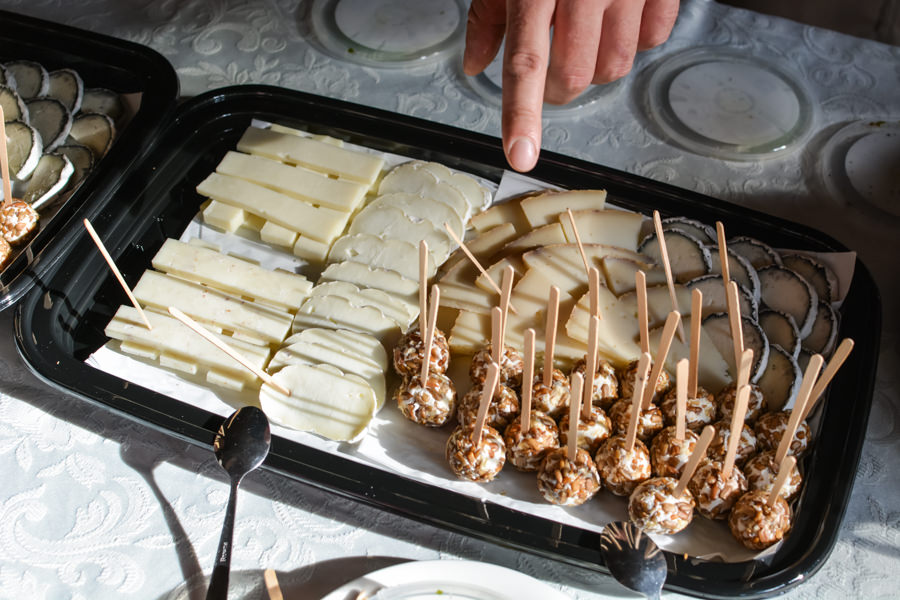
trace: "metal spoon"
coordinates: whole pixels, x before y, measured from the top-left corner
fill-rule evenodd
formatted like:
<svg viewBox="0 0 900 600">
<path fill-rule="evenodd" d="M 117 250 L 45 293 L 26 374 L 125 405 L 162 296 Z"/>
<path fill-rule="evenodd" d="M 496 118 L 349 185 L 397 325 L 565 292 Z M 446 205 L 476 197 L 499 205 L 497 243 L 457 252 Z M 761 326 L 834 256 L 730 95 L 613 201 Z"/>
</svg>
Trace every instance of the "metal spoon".
<svg viewBox="0 0 900 600">
<path fill-rule="evenodd" d="M 652 539 L 631 522 L 616 521 L 607 525 L 600 537 L 600 549 L 607 567 L 614 578 L 624 586 L 653 600 L 658 600 L 667 574 L 667 563 L 664 555 Z"/>
<path fill-rule="evenodd" d="M 214 439 L 214 451 L 218 461 L 230 477 L 230 494 L 209 588 L 206 596 L 207 600 L 227 599 L 227 594 L 237 493 L 238 487 L 243 477 L 258 467 L 268 454 L 271 442 L 269 423 L 263 411 L 256 407 L 246 406 L 239 409 L 224 421 Z"/>
</svg>

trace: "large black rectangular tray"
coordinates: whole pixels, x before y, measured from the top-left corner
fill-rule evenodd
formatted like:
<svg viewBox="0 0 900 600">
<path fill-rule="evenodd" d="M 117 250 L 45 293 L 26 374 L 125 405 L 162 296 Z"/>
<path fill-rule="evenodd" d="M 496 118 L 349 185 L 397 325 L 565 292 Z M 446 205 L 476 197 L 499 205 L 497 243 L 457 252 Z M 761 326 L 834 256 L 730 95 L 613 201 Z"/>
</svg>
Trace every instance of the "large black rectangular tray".
<svg viewBox="0 0 900 600">
<path fill-rule="evenodd" d="M 34 277 L 38 277 L 65 253 L 67 245 L 72 239 L 71 233 L 81 228 L 73 223 L 76 213 L 95 188 L 112 190 L 130 166 L 156 136 L 156 132 L 168 119 L 168 113 L 174 108 L 178 90 L 178 79 L 172 66 L 164 57 L 150 48 L 124 40 L 13 13 L 0 10 L 0 62 L 19 59 L 34 60 L 50 70 L 67 67 L 76 70 L 82 78 L 86 88 L 97 87 L 106 88 L 122 94 L 141 94 L 140 104 L 128 123 L 117 135 L 113 145 L 105 157 L 99 160 L 87 178 L 59 205 L 54 204 L 41 211 L 40 229 L 35 237 L 0 274 L 0 311 L 12 305 L 29 290 Z"/>
<path fill-rule="evenodd" d="M 134 284 L 166 237 L 178 237 L 203 200 L 194 190 L 254 118 L 332 135 L 366 146 L 445 164 L 498 181 L 506 164 L 498 139 L 395 114 L 276 88 L 244 86 L 204 94 L 182 105 L 152 148 L 131 170 L 116 189 L 99 189 L 84 208 L 130 284 Z M 834 381 L 823 412 L 818 442 L 805 460 L 806 481 L 792 533 L 770 562 L 716 563 L 667 554 L 669 589 L 704 597 L 763 597 L 780 593 L 814 573 L 830 554 L 848 501 L 864 437 L 873 390 L 880 326 L 880 302 L 875 283 L 859 262 L 842 311 L 841 337 L 854 337 L 857 347 Z M 50 384 L 183 439 L 209 447 L 222 418 L 87 366 L 83 361 L 107 340 L 102 331 L 118 306 L 128 301 L 87 236 L 80 234 L 70 251 L 18 306 L 16 320 L 18 348 L 31 368 Z M 596 534 L 427 485 L 276 437 L 264 467 L 399 514 L 522 550 L 605 572 Z M 819 251 L 845 251 L 843 246 L 819 232 L 691 192 L 603 167 L 545 152 L 532 175 L 548 183 L 570 188 L 606 188 L 617 205 L 646 212 L 657 208 L 665 215 L 684 215 L 710 222 L 721 219 L 731 235 L 752 235 L 774 246 Z"/>
</svg>

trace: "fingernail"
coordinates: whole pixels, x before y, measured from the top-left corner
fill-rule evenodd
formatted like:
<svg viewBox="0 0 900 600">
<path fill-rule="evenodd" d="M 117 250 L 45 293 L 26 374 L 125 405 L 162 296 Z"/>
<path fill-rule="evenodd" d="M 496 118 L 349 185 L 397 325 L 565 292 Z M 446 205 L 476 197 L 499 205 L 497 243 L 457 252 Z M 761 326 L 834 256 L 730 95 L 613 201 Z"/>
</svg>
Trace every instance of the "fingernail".
<svg viewBox="0 0 900 600">
<path fill-rule="evenodd" d="M 509 147 L 508 154 L 509 162 L 514 169 L 522 172 L 531 170 L 535 165 L 537 158 L 537 154 L 535 146 L 531 139 L 526 137 L 521 137 L 513 140 Z"/>
</svg>

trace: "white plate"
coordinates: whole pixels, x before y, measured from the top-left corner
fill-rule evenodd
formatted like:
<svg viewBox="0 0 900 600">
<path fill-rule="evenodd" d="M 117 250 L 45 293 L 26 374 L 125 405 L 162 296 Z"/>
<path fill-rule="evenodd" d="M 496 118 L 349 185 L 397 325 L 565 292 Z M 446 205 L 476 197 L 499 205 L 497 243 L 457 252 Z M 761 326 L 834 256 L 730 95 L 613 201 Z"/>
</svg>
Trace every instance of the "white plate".
<svg viewBox="0 0 900 600">
<path fill-rule="evenodd" d="M 322 600 L 345 600 L 356 597 L 363 591 L 370 600 L 526 600 L 530 598 L 545 600 L 571 600 L 565 594 L 531 577 L 506 568 L 481 562 L 457 560 L 437 560 L 433 561 L 414 561 L 393 566 L 376 571 L 342 586 L 325 596 Z"/>
</svg>

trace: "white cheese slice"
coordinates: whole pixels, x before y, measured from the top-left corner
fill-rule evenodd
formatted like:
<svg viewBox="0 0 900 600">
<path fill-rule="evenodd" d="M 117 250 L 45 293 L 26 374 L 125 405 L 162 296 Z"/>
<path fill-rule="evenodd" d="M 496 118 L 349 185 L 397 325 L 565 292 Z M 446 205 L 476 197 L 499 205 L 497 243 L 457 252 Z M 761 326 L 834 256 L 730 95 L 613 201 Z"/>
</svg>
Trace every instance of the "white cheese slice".
<svg viewBox="0 0 900 600">
<path fill-rule="evenodd" d="M 491 338 L 491 322 L 490 315 L 471 312 L 463 310 L 458 314 L 451 331 L 449 342 L 450 349 L 453 354 L 473 355 L 483 347 Z"/>
<path fill-rule="evenodd" d="M 705 329 L 701 327 L 698 373 L 698 383 L 708 391 L 716 394 L 732 381 L 729 365 L 710 338 Z M 690 359 L 689 339 L 683 344 L 676 334 L 672 340 L 669 352 L 666 358 L 665 367 L 670 374 L 676 373 L 677 363 L 682 359 Z M 650 330 L 649 335 L 649 340 L 651 355 L 655 357 L 658 350 L 659 340 L 662 330 L 661 326 Z M 689 328 L 685 327 L 686 336 L 690 335 Z"/>
<path fill-rule="evenodd" d="M 309 132 L 299 129 L 289 127 L 276 123 L 272 123 L 269 128 L 274 132 L 285 133 L 314 139 L 340 147 L 344 147 L 344 141 L 341 139 L 322 134 L 310 134 Z"/>
<path fill-rule="evenodd" d="M 379 196 L 396 193 L 409 193 L 434 200 L 452 208 L 462 221 L 466 222 L 472 213 L 472 208 L 466 198 L 458 189 L 441 179 L 429 170 L 418 168 L 412 163 L 407 162 L 396 167 L 386 174 L 379 184 L 378 191 Z"/>
<path fill-rule="evenodd" d="M 453 208 L 437 200 L 415 194 L 402 192 L 397 192 L 388 194 L 380 195 L 366 207 L 392 206 L 399 209 L 410 219 L 416 221 L 428 221 L 436 228 L 444 229 L 444 224 L 447 223 L 455 234 L 462 240 L 464 233 L 466 220 L 459 215 Z"/>
<path fill-rule="evenodd" d="M 640 228 L 644 218 L 640 213 L 635 213 L 618 210 L 608 209 L 606 210 L 580 210 L 572 212 L 581 240 L 583 244 L 596 243 L 605 244 L 619 247 L 633 251 L 637 251 Z M 576 243 L 576 238 L 569 215 L 564 212 L 558 217 L 569 243 Z"/>
<path fill-rule="evenodd" d="M 580 297 L 587 285 L 587 276 L 583 260 L 577 244 L 562 244 L 547 246 L 526 252 L 523 256 L 523 261 L 529 269 L 534 268 L 541 269 L 551 276 L 561 291 Z M 602 269 L 601 260 L 608 256 L 627 258 L 634 260 L 645 260 L 642 256 L 632 251 L 618 247 L 601 244 L 584 244 L 584 249 L 589 265 Z"/>
<path fill-rule="evenodd" d="M 310 262 L 315 263 L 322 263 L 326 260 L 331 244 L 312 239 L 304 235 L 299 235 L 293 247 L 293 254 Z"/>
<path fill-rule="evenodd" d="M 618 296 L 635 290 L 635 275 L 637 271 L 644 271 L 648 285 L 658 285 L 667 284 L 664 270 L 649 262 L 641 262 L 626 258 L 611 256 L 601 258 L 601 273 L 605 279 L 607 287 Z"/>
<path fill-rule="evenodd" d="M 361 288 L 370 288 L 382 290 L 411 303 L 418 305 L 418 295 L 419 291 L 418 274 L 415 279 L 409 279 L 394 271 L 382 268 L 373 267 L 361 262 L 346 261 L 329 264 L 321 274 L 319 283 L 327 281 L 345 281 L 356 285 Z"/>
<path fill-rule="evenodd" d="M 409 242 L 398 240 L 384 239 L 368 234 L 354 234 L 341 237 L 333 244 L 328 257 L 329 262 L 353 261 L 369 265 L 370 267 L 391 270 L 410 280 L 418 281 L 419 277 L 418 256 L 417 246 Z M 428 278 L 433 277 L 436 271 L 435 263 L 429 254 L 427 273 Z"/>
<path fill-rule="evenodd" d="M 483 267 L 487 258 L 491 257 L 507 243 L 517 236 L 515 228 L 511 223 L 504 223 L 480 233 L 474 238 L 466 242 L 467 249 L 479 260 Z M 457 264 L 466 263 L 471 269 L 472 274 L 470 281 L 477 275 L 478 270 L 461 249 L 457 249 L 442 266 L 445 273 L 452 269 L 457 268 Z"/>
<path fill-rule="evenodd" d="M 635 296 L 626 295 L 618 298 L 603 286 L 599 287 L 599 309 L 603 318 L 599 321 L 598 350 L 619 367 L 635 359 L 640 355 L 640 347 L 638 341 L 637 305 Z M 574 339 L 587 344 L 589 331 L 590 301 L 589 294 L 586 293 L 577 303 L 565 324 L 565 332 Z"/>
<path fill-rule="evenodd" d="M 398 239 L 417 245 L 421 239 L 427 242 L 429 251 L 435 263 L 440 264 L 444 263 L 456 245 L 444 228 L 436 226 L 429 221 L 411 219 L 398 207 L 384 205 L 380 206 L 368 205 L 352 220 L 348 233 L 353 235 L 358 233 L 373 235 L 386 239 Z"/>
<path fill-rule="evenodd" d="M 291 392 L 291 396 L 286 396 L 268 385 L 263 385 L 259 397 L 261 407 L 271 421 L 286 427 L 303 431 L 309 431 L 335 441 L 358 441 L 364 434 L 376 411 L 377 403 L 374 392 L 369 384 L 358 376 L 344 373 L 328 365 L 291 365 L 282 369 L 272 377 Z"/>
<path fill-rule="evenodd" d="M 377 308 L 370 306 L 358 307 L 354 306 L 345 298 L 338 296 L 318 296 L 307 299 L 294 317 L 293 328 L 294 333 L 309 327 L 329 327 L 339 329 L 348 329 L 359 332 L 371 334 L 384 343 L 399 336 L 401 325 L 383 314 Z"/>
<path fill-rule="evenodd" d="M 495 204 L 483 212 L 475 215 L 471 217 L 470 222 L 471 226 L 480 233 L 504 224 L 511 224 L 520 235 L 526 233 L 532 229 L 523 212 L 520 203 L 515 200 L 511 201 Z"/>
<path fill-rule="evenodd" d="M 310 297 L 325 296 L 331 295 L 345 297 L 354 307 L 370 306 L 375 307 L 386 316 L 400 324 L 404 329 L 414 319 L 418 316 L 418 305 L 410 303 L 398 297 L 393 296 L 382 290 L 374 288 L 361 288 L 349 282 L 334 281 L 317 284 L 311 291 Z"/>
<path fill-rule="evenodd" d="M 212 226 L 220 229 L 226 232 L 234 232 L 243 225 L 246 217 L 245 211 L 241 208 L 220 202 L 212 199 L 202 211 L 203 221 Z"/>
<path fill-rule="evenodd" d="M 561 224 L 557 222 L 540 226 L 530 231 L 507 243 L 500 249 L 499 254 L 503 256 L 514 253 L 518 253 L 540 247 L 557 244 L 566 244 L 568 242 Z"/>
<path fill-rule="evenodd" d="M 197 192 L 202 195 L 232 205 L 318 241 L 329 242 L 335 239 L 343 230 L 349 218 L 349 213 L 344 212 L 325 207 L 317 207 L 310 203 L 242 179 L 213 172 L 197 186 Z"/>
<path fill-rule="evenodd" d="M 140 303 L 164 311 L 170 306 L 174 306 L 199 322 L 213 324 L 225 330 L 241 334 L 246 339 L 254 339 L 266 344 L 282 342 L 291 327 L 292 317 L 290 313 L 267 306 L 244 300 L 239 297 L 189 281 L 154 271 L 147 270 L 132 291 Z"/>
<path fill-rule="evenodd" d="M 529 225 L 533 228 L 559 221 L 559 215 L 564 215 L 570 208 L 573 212 L 585 210 L 600 210 L 604 209 L 606 197 L 606 190 L 567 190 L 565 191 L 552 191 L 529 197 L 521 200 L 521 208 Z M 581 227 L 578 231 L 581 235 Z"/>
<path fill-rule="evenodd" d="M 338 329 L 309 328 L 292 335 L 285 341 L 284 345 L 289 345 L 300 342 L 312 343 L 328 347 L 353 356 L 373 365 L 382 371 L 386 371 L 390 365 L 389 358 L 384 346 L 379 340 L 370 335 L 353 331 Z"/>
<path fill-rule="evenodd" d="M 385 162 L 381 157 L 339 147 L 319 140 L 253 127 L 249 127 L 238 142 L 237 149 L 242 152 L 258 155 L 292 164 L 300 165 L 316 171 L 369 185 L 375 182 Z"/>
<path fill-rule="evenodd" d="M 443 181 L 458 189 L 465 197 L 470 207 L 471 215 L 487 208 L 491 204 L 493 195 L 490 189 L 483 185 L 473 177 L 463 173 L 452 171 L 443 164 L 435 162 L 422 162 L 416 161 L 414 164 L 421 168 L 429 171 Z"/>
<path fill-rule="evenodd" d="M 304 276 L 284 271 L 267 269 L 256 264 L 203 247 L 184 243 L 174 239 L 167 239 L 151 261 L 155 269 L 207 285 L 226 292 L 269 304 L 286 311 L 291 312 L 297 309 L 314 287 Z"/>
<path fill-rule="evenodd" d="M 520 279 L 527 270 L 520 252 L 515 254 L 511 254 L 497 261 L 485 268 L 485 273 L 478 273 L 475 279 L 475 285 L 490 294 L 496 295 L 496 289 L 500 287 L 504 271 L 509 267 L 513 268 L 514 278 Z"/>
<path fill-rule="evenodd" d="M 306 201 L 312 204 L 324 206 L 345 212 L 353 212 L 359 207 L 367 191 L 367 186 L 356 182 L 332 178 L 320 173 L 301 167 L 289 165 L 279 161 L 259 156 L 229 151 L 216 168 L 216 172 L 248 180 Z"/>
</svg>

